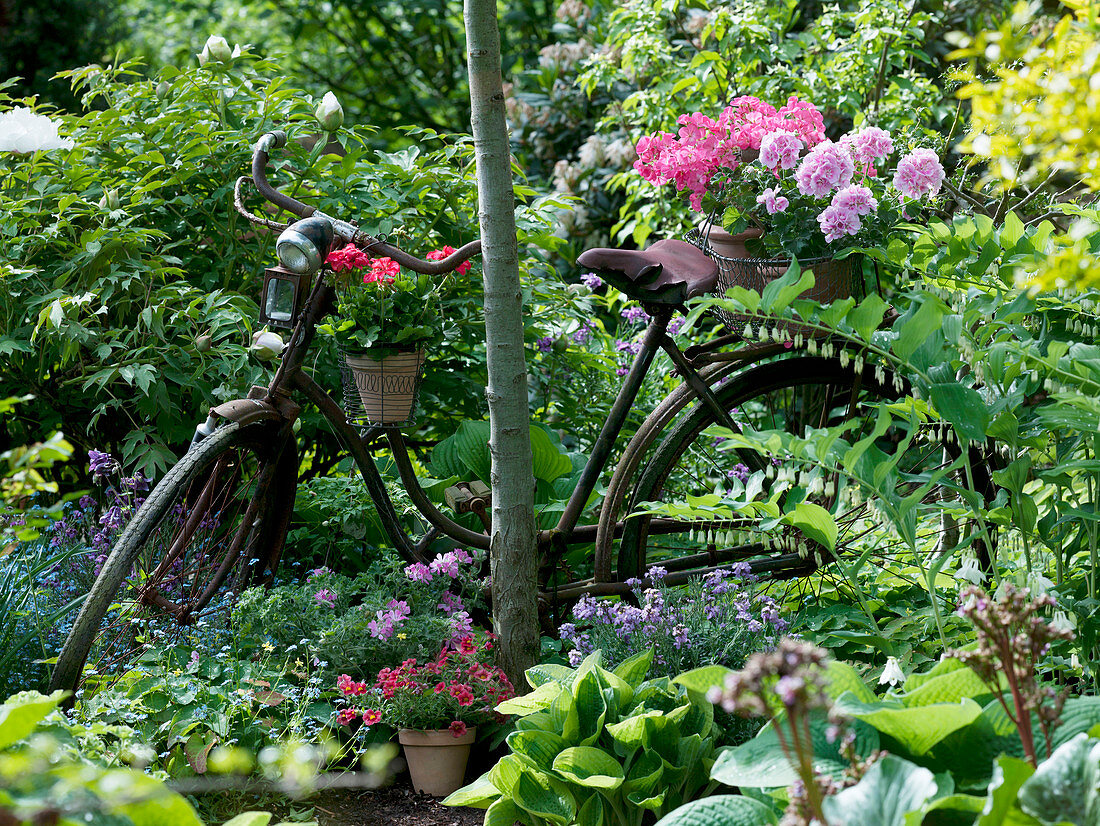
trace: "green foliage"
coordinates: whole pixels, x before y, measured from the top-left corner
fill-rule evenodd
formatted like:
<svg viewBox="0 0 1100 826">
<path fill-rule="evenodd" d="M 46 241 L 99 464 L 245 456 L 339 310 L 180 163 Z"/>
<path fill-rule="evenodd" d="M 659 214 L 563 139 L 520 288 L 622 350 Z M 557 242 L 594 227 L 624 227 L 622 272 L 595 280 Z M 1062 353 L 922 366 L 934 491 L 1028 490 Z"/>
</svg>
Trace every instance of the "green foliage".
<svg viewBox="0 0 1100 826">
<path fill-rule="evenodd" d="M 358 678 L 373 678 L 381 668 L 395 665 L 413 656 L 422 661 L 434 659 L 444 644 L 452 639 L 463 625 L 468 631 L 469 613 L 480 607 L 479 565 L 477 561 L 460 566 L 459 578 L 428 571 L 429 581 L 413 581 L 398 563 L 388 559 L 374 563 L 369 570 L 354 577 L 343 576 L 324 568 L 314 570 L 303 582 L 246 590 L 233 608 L 233 632 L 249 649 L 274 644 L 278 650 L 308 662 L 315 658 L 325 664 L 318 667 L 330 683 L 342 672 Z M 404 603 L 406 616 L 386 620 L 398 603 Z M 453 615 L 444 612 L 440 604 L 448 605 Z"/>
<path fill-rule="evenodd" d="M 640 654 L 611 671 L 604 669 L 597 651 L 576 668 L 537 666 L 526 673 L 534 692 L 498 705 L 498 711 L 519 715 L 515 731 L 506 738 L 511 751 L 490 772 L 445 799 L 445 805 L 485 807 L 487 826 L 508 818 L 530 826 L 579 823 L 638 824 L 649 810 L 659 817 L 699 794 L 714 756 L 715 740 L 712 706 L 701 695 L 665 677 L 645 680 L 652 652 Z"/>
<path fill-rule="evenodd" d="M 322 331 L 329 331 L 345 349 L 352 352 L 383 351 L 390 347 L 430 347 L 442 339 L 439 288 L 433 276 L 402 273 L 389 280 L 380 279 L 346 286 L 338 303 L 338 319 L 330 318 Z"/>
</svg>

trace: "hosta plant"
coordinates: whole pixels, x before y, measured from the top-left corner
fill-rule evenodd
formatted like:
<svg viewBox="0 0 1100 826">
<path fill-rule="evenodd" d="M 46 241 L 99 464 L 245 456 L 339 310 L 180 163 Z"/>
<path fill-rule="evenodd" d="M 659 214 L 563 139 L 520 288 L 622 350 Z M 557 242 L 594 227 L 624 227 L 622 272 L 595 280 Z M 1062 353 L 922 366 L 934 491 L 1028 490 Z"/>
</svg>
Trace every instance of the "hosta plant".
<svg viewBox="0 0 1100 826">
<path fill-rule="evenodd" d="M 638 826 L 646 819 L 661 816 L 705 792 L 717 745 L 712 706 L 700 691 L 688 690 L 678 678 L 645 679 L 654 654 L 646 650 L 609 671 L 603 667 L 601 654 L 596 650 L 575 669 L 559 665 L 539 665 L 525 672 L 534 691 L 498 705 L 499 712 L 518 715 L 516 730 L 506 738 L 511 752 L 480 778 L 449 796 L 444 804 L 486 808 L 485 825 L 522 823 L 528 826 L 565 826 L 573 823 Z"/>
</svg>

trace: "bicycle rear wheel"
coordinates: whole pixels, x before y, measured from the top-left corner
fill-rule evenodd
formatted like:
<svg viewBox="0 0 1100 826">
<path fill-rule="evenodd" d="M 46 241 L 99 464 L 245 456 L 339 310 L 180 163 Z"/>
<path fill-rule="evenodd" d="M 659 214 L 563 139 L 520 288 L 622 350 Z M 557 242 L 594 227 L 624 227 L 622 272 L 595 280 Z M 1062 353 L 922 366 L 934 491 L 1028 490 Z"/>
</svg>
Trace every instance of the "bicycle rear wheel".
<svg viewBox="0 0 1100 826">
<path fill-rule="evenodd" d="M 717 416 L 700 402 L 671 428 L 642 472 L 632 496 L 620 546 L 616 576 L 619 581 L 642 576 L 649 565 L 658 564 L 682 578 L 688 573 L 746 561 L 761 578 L 786 579 L 808 576 L 835 559 L 884 561 L 918 553 L 943 552 L 958 543 L 943 515 L 961 482 L 961 471 L 951 465 L 959 454 L 957 445 L 942 442 L 943 429 L 933 423 L 908 421 L 902 413 L 880 418 L 880 407 L 900 399 L 890 376 L 876 378 L 871 368 L 861 374 L 835 358 L 797 357 L 757 366 L 716 388 L 716 396 L 743 433 L 760 446 L 723 449 L 724 439 L 716 434 Z M 828 510 L 837 528 L 834 548 L 816 539 L 814 532 L 761 514 L 747 515 L 715 505 L 744 489 L 738 482 L 757 472 L 760 502 L 779 492 L 779 504 L 803 502 Z M 786 449 L 811 428 L 833 428 L 844 425 L 828 456 L 818 455 L 818 446 L 792 453 Z M 861 480 L 846 472 L 836 458 L 858 443 L 863 445 Z M 901 530 L 885 514 L 898 515 L 899 501 L 919 490 L 924 491 Z M 964 526 L 969 542 L 980 543 L 970 526 Z M 975 482 L 984 486 L 987 478 L 979 471 Z M 875 481 L 878 493 L 863 482 Z"/>
<path fill-rule="evenodd" d="M 104 564 L 64 644 L 50 686 L 74 690 L 82 680 L 86 663 L 92 663 L 96 672 L 106 675 L 126 666 L 145 645 L 170 643 L 188 627 L 232 607 L 228 596 L 254 584 L 270 582 L 279 559 L 292 510 L 297 478 L 297 449 L 289 430 L 271 422 L 244 426 L 229 422 L 191 448 L 158 484 L 121 535 Z"/>
</svg>

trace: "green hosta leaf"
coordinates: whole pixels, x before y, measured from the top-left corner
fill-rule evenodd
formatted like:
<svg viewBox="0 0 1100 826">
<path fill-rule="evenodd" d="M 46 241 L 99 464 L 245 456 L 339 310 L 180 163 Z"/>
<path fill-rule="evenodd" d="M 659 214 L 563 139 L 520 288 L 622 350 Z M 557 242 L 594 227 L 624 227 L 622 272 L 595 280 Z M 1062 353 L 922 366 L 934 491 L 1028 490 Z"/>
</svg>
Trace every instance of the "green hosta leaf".
<svg viewBox="0 0 1100 826">
<path fill-rule="evenodd" d="M 652 751 L 644 751 L 642 755 L 632 764 L 623 787 L 627 793 L 640 793 L 646 798 L 656 789 L 664 773 L 664 762 L 660 756 Z"/>
<path fill-rule="evenodd" d="M 565 826 L 573 821 L 577 811 L 575 800 L 567 785 L 562 781 L 544 773 L 526 769 L 520 775 L 512 795 L 514 802 L 520 807 L 531 814 Z"/>
<path fill-rule="evenodd" d="M 532 688 L 537 688 L 549 682 L 556 682 L 560 684 L 568 684 L 574 674 L 574 670 L 561 664 L 548 663 L 536 665 L 526 670 L 525 677 Z"/>
<path fill-rule="evenodd" d="M 989 411 L 980 394 L 972 388 L 957 383 L 933 384 L 929 392 L 930 400 L 937 410 L 955 429 L 958 433 L 972 441 L 984 441 L 989 420 Z"/>
<path fill-rule="evenodd" d="M 488 421 L 463 421 L 454 434 L 441 442 L 433 449 L 431 463 L 433 472 L 440 476 L 457 476 L 464 479 L 474 478 L 489 483 L 491 460 L 489 449 L 490 425 Z M 546 431 L 536 425 L 530 425 L 530 433 L 534 474 L 537 479 L 550 482 L 572 471 L 572 461 L 557 448 Z"/>
<path fill-rule="evenodd" d="M 857 671 L 850 664 L 837 660 L 830 660 L 827 664 L 825 670 L 826 685 L 825 689 L 828 696 L 833 699 L 837 699 L 848 690 L 859 700 L 865 702 L 875 702 L 877 697 L 871 689 L 865 684 Z"/>
<path fill-rule="evenodd" d="M 627 718 L 617 723 L 608 725 L 606 729 L 615 741 L 621 744 L 629 751 L 648 746 L 648 730 L 646 724 L 646 718 L 662 717 L 663 712 L 657 711 L 647 711 Z"/>
<path fill-rule="evenodd" d="M 874 824 L 878 826 L 907 826 L 906 815 L 919 809 L 937 793 L 937 785 L 932 772 L 893 755 L 888 755 L 873 765 L 857 784 L 825 799 L 823 806 L 824 813 L 829 822 L 856 824 Z"/>
<path fill-rule="evenodd" d="M 834 707 L 836 713 L 864 721 L 895 740 L 912 754 L 921 755 L 926 753 L 936 744 L 952 733 L 970 724 L 982 714 L 982 708 L 969 697 L 956 704 L 936 704 L 910 708 L 893 703 L 864 703 L 857 700 L 852 695 L 846 694 L 840 697 Z"/>
<path fill-rule="evenodd" d="M 1100 744 L 1082 733 L 1057 748 L 1049 759 L 1040 764 L 1033 775 L 1022 784 L 1018 796 L 1019 808 L 1045 824 L 1070 823 L 1082 826 L 1100 823 Z"/>
<path fill-rule="evenodd" d="M 574 826 L 602 826 L 605 820 L 603 799 L 599 794 L 592 794 L 589 798 L 581 807 L 578 813 Z"/>
<path fill-rule="evenodd" d="M 532 425 L 530 431 L 533 459 L 533 472 L 536 479 L 550 482 L 572 471 L 572 463 L 569 457 L 561 452 L 544 429 L 540 426 Z"/>
<path fill-rule="evenodd" d="M 633 792 L 627 795 L 628 802 L 636 808 L 654 811 L 658 811 L 664 803 L 665 794 L 663 791 L 658 794 L 651 796 L 647 796 L 643 793 Z"/>
<path fill-rule="evenodd" d="M 258 811 L 248 811 L 240 814 L 225 822 L 222 826 L 267 826 L 272 818 L 271 813 Z"/>
<path fill-rule="evenodd" d="M 565 690 L 561 685 L 555 682 L 550 682 L 542 685 L 527 694 L 501 702 L 495 707 L 500 714 L 511 714 L 526 715 L 550 707 L 555 699 Z"/>
<path fill-rule="evenodd" d="M 996 759 L 1002 755 L 1023 757 L 1023 747 L 1014 724 L 1008 719 L 998 701 L 993 700 L 984 707 L 981 716 L 971 724 L 953 733 L 935 745 L 930 753 L 931 758 L 937 766 L 942 766 L 949 770 L 958 783 L 973 786 L 987 784 L 990 780 Z M 1008 724 L 1006 732 L 1003 722 Z"/>
<path fill-rule="evenodd" d="M 953 658 L 938 660 L 927 672 L 909 674 L 902 687 L 909 693 L 935 677 L 960 669 L 967 668 L 963 662 Z"/>
<path fill-rule="evenodd" d="M 22 740 L 34 731 L 39 722 L 54 710 L 65 696 L 66 692 L 58 690 L 47 696 L 34 692 L 23 692 L 10 696 L 0 707 L 0 750 Z"/>
<path fill-rule="evenodd" d="M 766 826 L 777 822 L 774 812 L 767 806 L 753 799 L 740 795 L 717 795 L 690 802 L 676 809 L 658 821 L 656 826 Z"/>
<path fill-rule="evenodd" d="M 1064 705 L 1060 724 L 1054 731 L 1052 739 L 1052 747 L 1056 749 L 1082 732 L 1087 732 L 1095 725 L 1100 723 L 1100 697 L 1094 696 L 1068 698 Z"/>
<path fill-rule="evenodd" d="M 580 718 L 575 699 L 572 692 L 568 690 L 562 690 L 550 706 L 550 713 L 554 726 L 554 730 L 558 731 L 566 742 L 572 745 L 577 743 L 580 730 Z"/>
<path fill-rule="evenodd" d="M 501 796 L 501 791 L 491 782 L 488 772 L 474 781 L 453 792 L 442 801 L 442 805 L 451 806 L 464 806 L 474 808 L 487 808 Z"/>
<path fill-rule="evenodd" d="M 581 746 L 564 749 L 553 761 L 553 770 L 565 779 L 587 788 L 614 789 L 622 785 L 625 776 L 621 764 L 610 755 L 598 748 Z"/>
<path fill-rule="evenodd" d="M 913 707 L 942 703 L 953 703 L 968 697 L 972 698 L 990 694 L 990 690 L 976 673 L 967 666 L 933 678 L 907 694 L 902 698 L 905 705 Z"/>
<path fill-rule="evenodd" d="M 533 822 L 527 812 L 521 809 L 510 799 L 502 798 L 494 802 L 487 809 L 482 826 L 513 826 L 517 823 L 529 824 Z"/>
<path fill-rule="evenodd" d="M 521 775 L 529 766 L 517 755 L 506 755 L 497 762 L 487 774 L 488 782 L 503 795 L 513 795 Z"/>
<path fill-rule="evenodd" d="M 1006 824 L 1021 825 L 1025 823 L 1038 823 L 1015 806 L 1019 790 L 1025 781 L 1033 775 L 1035 770 L 1027 761 L 1002 755 L 995 762 L 985 804 L 980 817 L 973 826 L 1002 826 Z"/>
<path fill-rule="evenodd" d="M 550 770 L 557 756 L 567 745 L 564 739 L 558 735 L 547 731 L 517 731 L 508 735 L 506 741 L 512 752 L 529 758 L 539 769 Z"/>
<path fill-rule="evenodd" d="M 607 708 L 602 692 L 603 686 L 596 672 L 590 670 L 578 679 L 573 685 L 573 696 L 576 702 L 576 712 L 578 716 L 578 729 L 579 745 L 591 745 L 603 732 Z"/>
<path fill-rule="evenodd" d="M 710 688 L 723 685 L 727 675 L 734 673 L 731 669 L 718 665 L 709 665 L 687 671 L 673 678 L 672 683 L 682 685 L 690 691 L 705 695 Z"/>
<path fill-rule="evenodd" d="M 651 647 L 624 660 L 619 666 L 614 669 L 614 674 L 627 683 L 635 691 L 645 679 L 654 657 L 654 651 Z"/>
<path fill-rule="evenodd" d="M 515 724 L 517 730 L 534 731 L 541 731 L 556 732 L 557 728 L 550 713 L 545 710 L 537 711 L 516 719 Z"/>
</svg>

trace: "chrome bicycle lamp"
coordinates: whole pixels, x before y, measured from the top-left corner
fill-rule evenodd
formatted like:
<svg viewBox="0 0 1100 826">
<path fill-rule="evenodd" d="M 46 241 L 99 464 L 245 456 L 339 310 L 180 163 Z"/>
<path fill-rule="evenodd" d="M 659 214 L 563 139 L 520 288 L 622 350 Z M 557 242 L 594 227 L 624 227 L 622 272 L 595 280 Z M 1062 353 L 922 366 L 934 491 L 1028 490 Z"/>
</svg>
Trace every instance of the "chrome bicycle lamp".
<svg viewBox="0 0 1100 826">
<path fill-rule="evenodd" d="M 322 217 L 312 217 L 295 222 L 281 233 L 276 244 L 276 251 L 281 264 L 289 271 L 303 275 L 311 275 L 319 270 L 332 247 L 335 235 L 331 221 Z"/>
</svg>

